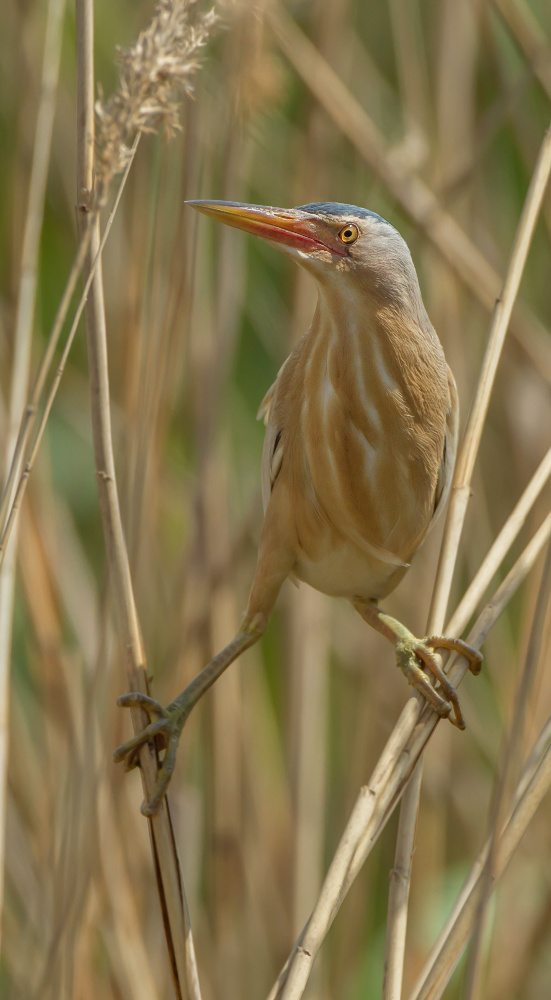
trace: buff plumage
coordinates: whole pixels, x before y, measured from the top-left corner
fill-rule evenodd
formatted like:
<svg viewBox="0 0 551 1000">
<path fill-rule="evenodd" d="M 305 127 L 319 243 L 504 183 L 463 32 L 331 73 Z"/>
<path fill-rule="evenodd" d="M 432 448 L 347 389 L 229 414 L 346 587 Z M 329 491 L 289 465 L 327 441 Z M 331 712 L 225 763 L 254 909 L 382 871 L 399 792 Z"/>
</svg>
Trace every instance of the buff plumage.
<svg viewBox="0 0 551 1000">
<path fill-rule="evenodd" d="M 148 816 L 156 811 L 173 772 L 180 733 L 191 709 L 231 662 L 262 635 L 284 580 L 290 575 L 330 595 L 347 597 L 366 621 L 394 643 L 398 663 L 409 682 L 423 694 L 438 713 L 465 727 L 456 695 L 432 651 L 440 646 L 459 650 L 469 657 L 474 673 L 480 668 L 480 655 L 459 640 L 440 637 L 417 639 L 402 625 L 379 610 L 377 603 L 401 581 L 414 555 L 442 509 L 450 487 L 457 441 L 458 405 L 455 384 L 440 343 L 425 310 L 411 254 L 399 233 L 377 214 L 353 206 L 330 203 L 285 210 L 217 202 L 193 202 L 195 208 L 237 228 L 259 235 L 294 258 L 313 275 L 318 287 L 318 305 L 310 328 L 286 361 L 258 411 L 267 424 L 262 466 L 262 488 L 265 511 L 256 569 L 245 617 L 238 634 L 166 709 L 142 695 L 129 694 L 118 701 L 125 706 L 141 705 L 157 719 L 139 735 L 119 749 L 114 756 L 132 766 L 142 742 L 164 732 L 168 745 L 153 800 L 142 808 Z M 427 670 L 438 684 L 438 689 L 429 681 Z"/>
</svg>

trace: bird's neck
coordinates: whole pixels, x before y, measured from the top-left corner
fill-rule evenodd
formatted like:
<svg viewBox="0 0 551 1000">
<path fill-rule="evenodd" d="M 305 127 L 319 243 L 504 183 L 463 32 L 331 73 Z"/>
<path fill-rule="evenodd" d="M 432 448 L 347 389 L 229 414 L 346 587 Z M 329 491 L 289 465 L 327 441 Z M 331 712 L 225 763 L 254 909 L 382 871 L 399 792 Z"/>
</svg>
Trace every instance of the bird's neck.
<svg viewBox="0 0 551 1000">
<path fill-rule="evenodd" d="M 390 420 L 396 405 L 416 422 L 430 422 L 434 416 L 439 427 L 449 403 L 446 363 L 442 347 L 425 311 L 420 295 L 412 301 L 394 301 L 370 295 L 364 291 L 348 291 L 345 287 L 341 294 L 334 296 L 333 289 L 320 288 L 318 304 L 310 332 L 311 348 L 315 353 L 321 352 L 326 358 L 326 370 L 335 389 L 349 405 L 365 405 L 365 400 L 373 400 L 374 406 L 385 401 Z"/>
</svg>

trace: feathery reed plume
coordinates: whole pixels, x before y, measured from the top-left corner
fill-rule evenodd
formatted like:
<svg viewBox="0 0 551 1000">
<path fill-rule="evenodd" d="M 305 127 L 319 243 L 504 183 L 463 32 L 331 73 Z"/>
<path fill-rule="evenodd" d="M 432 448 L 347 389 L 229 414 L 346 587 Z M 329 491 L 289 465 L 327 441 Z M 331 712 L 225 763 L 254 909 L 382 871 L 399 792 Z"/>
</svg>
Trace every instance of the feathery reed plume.
<svg viewBox="0 0 551 1000">
<path fill-rule="evenodd" d="M 190 14 L 196 0 L 159 0 L 153 17 L 148 27 L 140 33 L 134 45 L 117 49 L 120 81 L 118 90 L 105 101 L 96 102 L 97 133 L 95 193 L 97 206 L 104 205 L 113 176 L 124 171 L 131 153 L 131 145 L 137 133 L 156 133 L 162 126 L 169 137 L 180 130 L 178 92 L 193 93 L 191 78 L 200 66 L 199 50 L 205 46 L 212 28 L 218 19 L 214 9 L 198 15 L 193 22 Z"/>
</svg>

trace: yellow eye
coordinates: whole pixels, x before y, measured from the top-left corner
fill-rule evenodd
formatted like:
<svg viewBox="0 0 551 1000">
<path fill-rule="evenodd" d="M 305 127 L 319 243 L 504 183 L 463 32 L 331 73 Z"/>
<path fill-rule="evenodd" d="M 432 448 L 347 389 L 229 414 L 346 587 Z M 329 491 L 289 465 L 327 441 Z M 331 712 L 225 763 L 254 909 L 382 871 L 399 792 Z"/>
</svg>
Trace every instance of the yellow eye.
<svg viewBox="0 0 551 1000">
<path fill-rule="evenodd" d="M 354 243 L 357 239 L 359 235 L 359 231 L 357 227 L 353 224 L 349 223 L 338 233 L 339 237 L 342 242 L 346 244 L 350 244 Z"/>
</svg>

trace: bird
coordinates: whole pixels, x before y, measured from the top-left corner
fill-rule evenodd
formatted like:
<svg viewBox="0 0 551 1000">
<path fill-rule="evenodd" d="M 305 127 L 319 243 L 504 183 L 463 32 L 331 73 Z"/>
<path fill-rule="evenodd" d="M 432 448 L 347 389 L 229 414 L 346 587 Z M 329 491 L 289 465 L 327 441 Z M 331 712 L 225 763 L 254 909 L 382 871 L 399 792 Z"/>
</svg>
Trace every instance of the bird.
<svg viewBox="0 0 551 1000">
<path fill-rule="evenodd" d="M 192 709 L 232 662 L 263 635 L 281 587 L 288 576 L 331 596 L 346 598 L 365 621 L 394 644 L 397 663 L 408 681 L 440 715 L 462 730 L 465 726 L 457 694 L 434 655 L 440 647 L 464 654 L 473 673 L 479 673 L 482 655 L 459 638 L 440 636 L 415 637 L 402 623 L 383 612 L 378 602 L 392 592 L 405 575 L 414 555 L 442 512 L 451 487 L 458 436 L 459 407 L 455 381 L 423 302 L 419 282 L 409 248 L 397 229 L 372 210 L 341 203 L 313 203 L 290 209 L 221 201 L 197 200 L 186 203 L 203 214 L 261 239 L 285 253 L 312 275 L 319 293 L 311 326 L 284 363 L 260 406 L 259 415 L 266 423 L 261 479 L 264 514 L 255 573 L 246 611 L 237 634 L 167 707 L 139 692 L 120 696 L 119 706 L 143 708 L 151 721 L 144 730 L 115 751 L 114 758 L 130 769 L 138 765 L 139 748 L 161 735 L 165 749 L 152 798 L 141 806 L 146 817 L 156 814 L 173 774 L 180 735 Z"/>
</svg>

